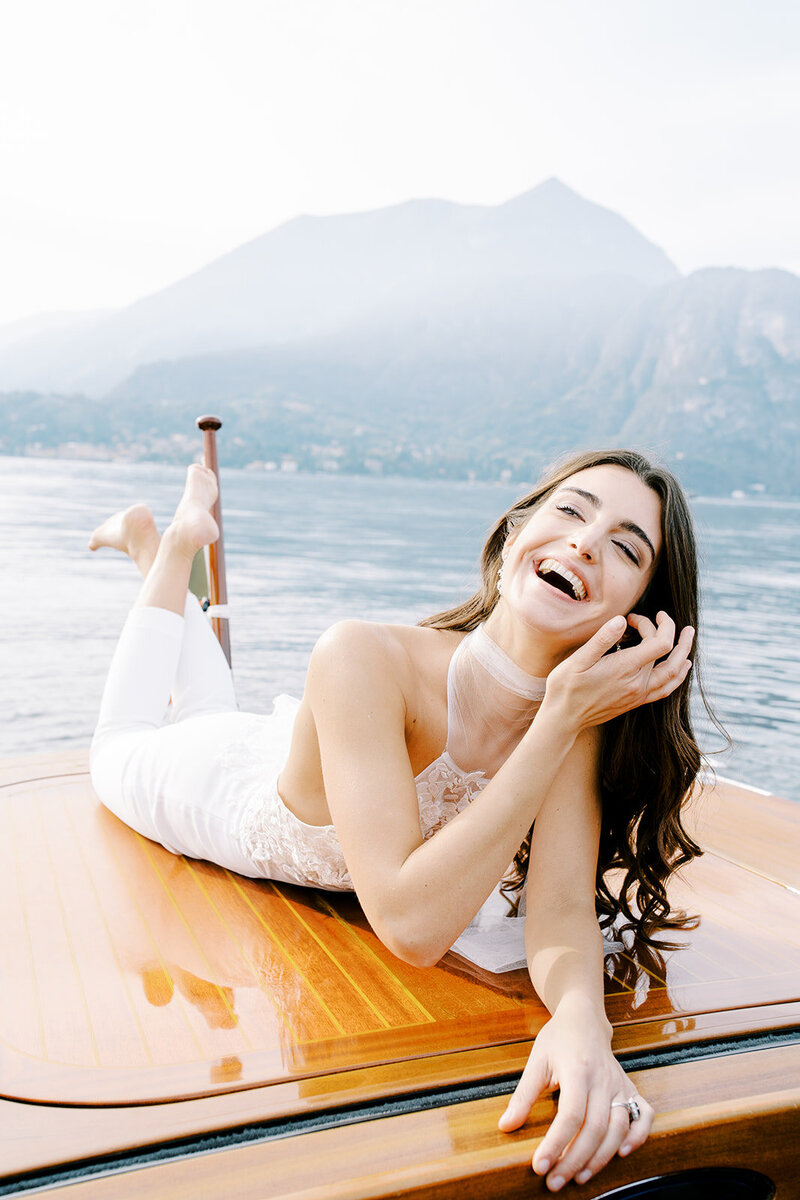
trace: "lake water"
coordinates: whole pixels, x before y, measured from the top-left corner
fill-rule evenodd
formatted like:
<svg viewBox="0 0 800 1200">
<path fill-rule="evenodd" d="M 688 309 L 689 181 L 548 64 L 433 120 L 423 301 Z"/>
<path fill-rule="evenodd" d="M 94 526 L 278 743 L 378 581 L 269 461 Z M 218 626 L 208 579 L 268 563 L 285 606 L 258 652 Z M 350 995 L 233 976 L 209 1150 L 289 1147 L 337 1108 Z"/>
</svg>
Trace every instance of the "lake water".
<svg viewBox="0 0 800 1200">
<path fill-rule="evenodd" d="M 488 525 L 522 489 L 483 484 L 225 471 L 222 482 L 234 666 L 241 708 L 266 711 L 277 692 L 301 693 L 308 654 L 319 633 L 340 617 L 412 623 L 473 592 L 480 549 Z M 117 553 L 86 550 L 87 533 L 110 512 L 142 499 L 151 504 L 161 525 L 170 515 L 182 486 L 184 470 L 161 464 L 117 464 L 0 457 L 0 543 L 4 581 L 0 646 L 3 697 L 0 756 L 88 746 L 113 645 L 138 587 L 135 569 Z M 713 500 L 693 501 L 702 550 L 704 593 L 704 660 L 709 691 L 736 745 L 732 753 L 714 761 L 719 773 L 800 800 L 800 648 L 796 628 L 800 605 L 800 502 Z M 716 744 L 703 722 L 698 721 L 707 750 Z"/>
</svg>

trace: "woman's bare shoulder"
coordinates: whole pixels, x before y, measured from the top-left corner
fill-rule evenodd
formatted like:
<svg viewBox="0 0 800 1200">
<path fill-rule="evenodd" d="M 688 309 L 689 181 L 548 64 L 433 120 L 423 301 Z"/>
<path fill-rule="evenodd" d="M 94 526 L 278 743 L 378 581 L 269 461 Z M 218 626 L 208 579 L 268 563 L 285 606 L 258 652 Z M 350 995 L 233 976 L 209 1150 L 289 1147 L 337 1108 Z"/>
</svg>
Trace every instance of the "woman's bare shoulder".
<svg viewBox="0 0 800 1200">
<path fill-rule="evenodd" d="M 460 631 L 441 630 L 425 627 L 354 620 L 343 620 L 333 625 L 320 637 L 313 651 L 313 657 L 318 663 L 322 660 L 334 668 L 356 661 L 367 667 L 387 670 L 399 682 L 408 684 L 410 680 L 428 676 L 432 672 L 436 675 L 445 670 L 455 648 L 464 635 Z"/>
</svg>

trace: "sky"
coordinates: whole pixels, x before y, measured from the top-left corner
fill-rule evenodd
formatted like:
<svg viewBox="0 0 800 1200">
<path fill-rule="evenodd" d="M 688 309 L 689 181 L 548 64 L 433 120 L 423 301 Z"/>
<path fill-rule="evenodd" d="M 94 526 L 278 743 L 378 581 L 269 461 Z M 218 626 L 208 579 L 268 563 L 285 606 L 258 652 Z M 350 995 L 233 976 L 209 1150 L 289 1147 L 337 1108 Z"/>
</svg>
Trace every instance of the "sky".
<svg viewBox="0 0 800 1200">
<path fill-rule="evenodd" d="M 438 197 L 464 203 L 498 204 L 555 175 L 583 196 L 622 214 L 687 272 L 709 265 L 800 268 L 800 5 L 790 0 L 225 0 L 6 0 L 0 18 L 0 324 L 51 311 L 94 310 L 124 306 L 169 284 L 298 214 L 362 211 L 417 197 Z"/>
</svg>

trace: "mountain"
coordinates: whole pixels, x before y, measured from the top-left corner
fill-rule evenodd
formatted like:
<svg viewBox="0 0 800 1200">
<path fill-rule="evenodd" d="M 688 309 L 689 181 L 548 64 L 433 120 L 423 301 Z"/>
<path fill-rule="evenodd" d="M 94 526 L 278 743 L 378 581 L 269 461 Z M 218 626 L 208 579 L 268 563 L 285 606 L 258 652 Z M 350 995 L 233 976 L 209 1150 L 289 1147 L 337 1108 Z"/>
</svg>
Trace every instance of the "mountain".
<svg viewBox="0 0 800 1200">
<path fill-rule="evenodd" d="M 585 200 L 556 180 L 549 180 L 523 195 L 496 207 L 462 205 L 439 200 L 417 200 L 368 213 L 323 217 L 301 216 L 242 246 L 168 288 L 80 329 L 52 330 L 17 341 L 0 354 L 0 390 L 27 388 L 102 395 L 144 363 L 256 346 L 278 347 L 401 322 L 415 315 L 420 305 L 441 308 L 488 289 L 497 295 L 530 279 L 576 279 L 603 275 L 620 277 L 651 286 L 677 277 L 677 270 L 664 254 L 617 214 Z"/>
<path fill-rule="evenodd" d="M 202 410 L 219 410 L 224 419 L 224 458 L 229 464 L 529 481 L 554 454 L 583 445 L 632 444 L 666 459 L 694 491 L 721 492 L 749 488 L 800 496 L 800 278 L 785 271 L 713 268 L 681 277 L 666 257 L 619 217 L 582 199 L 556 181 L 493 209 L 422 200 L 371 214 L 294 220 L 142 303 L 61 336 L 53 330 L 8 347 L 0 362 L 17 389 L 0 396 L 0 452 L 93 454 L 183 460 L 194 454 L 193 419 Z M 12 355 L 26 369 L 17 377 L 9 373 Z"/>
<path fill-rule="evenodd" d="M 757 482 L 779 492 L 800 493 L 800 278 L 781 270 L 746 271 L 728 268 L 702 270 L 650 293 L 617 322 L 589 379 L 564 398 L 578 419 L 591 420 L 594 437 L 662 448 L 695 486 L 716 490 Z"/>
</svg>

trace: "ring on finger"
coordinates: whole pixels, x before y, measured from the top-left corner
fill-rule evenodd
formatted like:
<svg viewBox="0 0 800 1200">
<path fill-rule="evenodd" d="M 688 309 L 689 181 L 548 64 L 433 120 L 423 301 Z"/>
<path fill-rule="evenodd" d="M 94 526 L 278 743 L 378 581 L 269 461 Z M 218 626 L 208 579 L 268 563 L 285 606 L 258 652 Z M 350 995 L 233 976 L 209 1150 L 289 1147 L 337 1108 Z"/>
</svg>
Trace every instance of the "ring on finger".
<svg viewBox="0 0 800 1200">
<path fill-rule="evenodd" d="M 622 1107 L 626 1109 L 629 1117 L 629 1126 L 641 1118 L 641 1111 L 635 1094 L 625 1101 L 616 1101 L 612 1102 L 611 1107 Z"/>
</svg>

